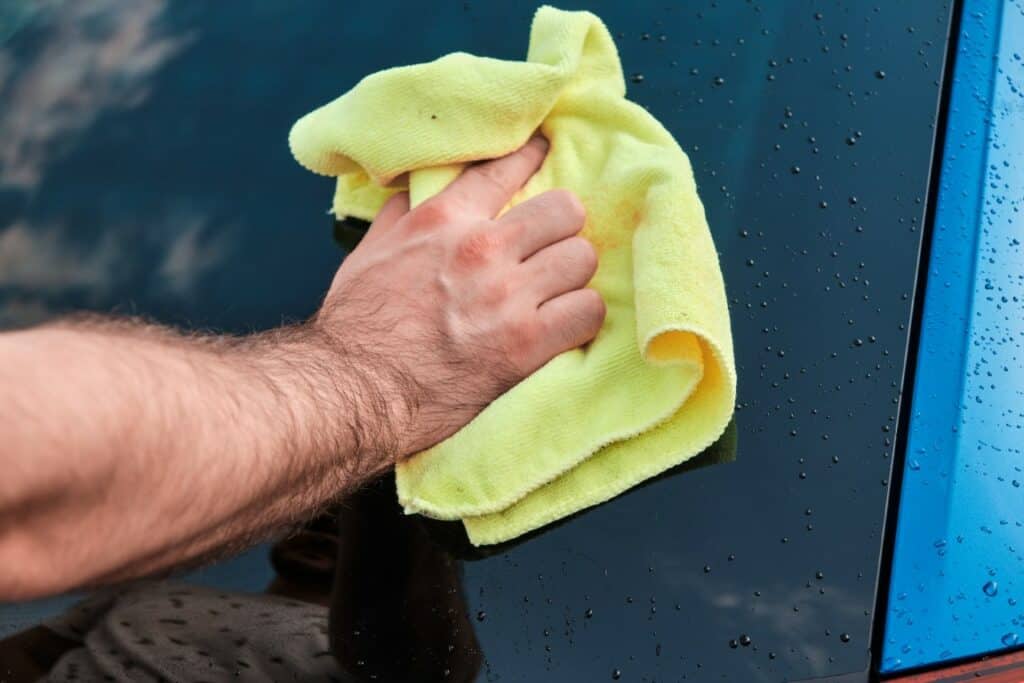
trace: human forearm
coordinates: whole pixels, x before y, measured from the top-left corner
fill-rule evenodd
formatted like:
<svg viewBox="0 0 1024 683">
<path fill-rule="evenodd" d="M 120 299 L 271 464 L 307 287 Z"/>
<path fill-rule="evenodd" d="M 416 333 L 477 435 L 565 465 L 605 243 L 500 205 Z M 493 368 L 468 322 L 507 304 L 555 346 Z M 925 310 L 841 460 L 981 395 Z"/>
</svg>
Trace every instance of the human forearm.
<svg viewBox="0 0 1024 683">
<path fill-rule="evenodd" d="M 539 137 L 507 157 L 471 166 L 441 193 L 412 209 L 406 192 L 397 193 L 383 206 L 358 248 L 345 258 L 317 315 L 309 323 L 242 338 L 187 337 L 134 324 L 59 325 L 0 338 L 0 599 L 52 592 L 87 582 L 104 582 L 148 573 L 251 539 L 312 514 L 321 505 L 393 464 L 396 458 L 422 451 L 456 432 L 505 391 L 559 354 L 592 340 L 602 325 L 605 306 L 597 292 L 585 287 L 598 267 L 595 249 L 578 234 L 586 225 L 583 204 L 567 191 L 553 190 L 501 211 L 542 163 L 547 145 Z"/>
<path fill-rule="evenodd" d="M 0 461 L 6 463 L 0 491 L 0 596 L 44 594 L 86 582 L 113 580 L 161 569 L 228 545 L 240 543 L 296 521 L 335 496 L 389 466 L 396 420 L 380 412 L 390 402 L 379 393 L 387 384 L 345 357 L 344 347 L 324 338 L 312 324 L 245 338 L 183 337 L 162 329 L 134 324 L 91 323 L 56 326 L 0 336 L 0 385 L 8 388 L 0 398 Z"/>
</svg>

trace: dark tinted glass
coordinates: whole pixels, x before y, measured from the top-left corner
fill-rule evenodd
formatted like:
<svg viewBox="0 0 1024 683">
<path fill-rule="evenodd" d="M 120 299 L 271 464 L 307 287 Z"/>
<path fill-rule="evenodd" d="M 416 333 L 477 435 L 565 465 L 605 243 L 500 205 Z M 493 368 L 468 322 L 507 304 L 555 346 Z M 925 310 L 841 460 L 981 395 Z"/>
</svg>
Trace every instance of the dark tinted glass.
<svg viewBox="0 0 1024 683">
<path fill-rule="evenodd" d="M 731 305 L 740 383 L 735 428 L 715 458 L 734 461 L 667 476 L 488 557 L 467 557 L 445 527 L 395 531 L 391 521 L 348 521 L 348 557 L 393 557 L 425 572 L 342 563 L 336 601 L 362 601 L 335 614 L 336 643 L 369 656 L 342 658 L 365 673 L 391 655 L 443 661 L 448 647 L 416 636 L 422 629 L 447 633 L 463 659 L 443 666 L 455 677 L 508 681 L 679 680 L 788 681 L 866 669 L 884 506 L 932 139 L 950 8 L 929 0 L 896 3 L 704 2 L 675 7 L 657 1 L 574 3 L 600 15 L 616 35 L 633 99 L 650 108 L 689 152 L 722 261 Z M 515 60 L 525 57 L 532 4 L 478 2 L 432 3 L 430 15 L 405 2 L 118 3 L 112 1 L 24 6 L 3 24 L 10 35 L 0 51 L 0 313 L 4 326 L 28 323 L 75 307 L 143 313 L 171 323 L 241 331 L 311 314 L 341 257 L 326 215 L 332 184 L 300 169 L 287 154 L 286 133 L 296 117 L 343 92 L 366 73 L 459 50 Z M 454 617 L 430 621 L 439 609 Z"/>
</svg>

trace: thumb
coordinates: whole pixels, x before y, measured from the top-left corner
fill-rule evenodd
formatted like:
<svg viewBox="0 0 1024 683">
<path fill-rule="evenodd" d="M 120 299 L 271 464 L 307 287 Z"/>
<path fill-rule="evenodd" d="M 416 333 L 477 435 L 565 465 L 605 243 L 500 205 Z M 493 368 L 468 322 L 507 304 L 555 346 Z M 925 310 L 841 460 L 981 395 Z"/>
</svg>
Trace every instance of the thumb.
<svg viewBox="0 0 1024 683">
<path fill-rule="evenodd" d="M 410 210 L 410 206 L 409 193 L 403 191 L 391 196 L 385 203 L 373 221 L 365 237 L 369 238 L 378 233 L 389 230 L 394 224 Z"/>
</svg>

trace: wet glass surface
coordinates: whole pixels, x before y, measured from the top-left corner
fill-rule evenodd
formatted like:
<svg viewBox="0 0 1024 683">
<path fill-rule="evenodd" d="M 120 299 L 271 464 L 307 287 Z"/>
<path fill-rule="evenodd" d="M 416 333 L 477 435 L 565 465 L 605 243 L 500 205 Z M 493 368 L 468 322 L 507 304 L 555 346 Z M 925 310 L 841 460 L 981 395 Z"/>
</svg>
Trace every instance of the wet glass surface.
<svg viewBox="0 0 1024 683">
<path fill-rule="evenodd" d="M 422 622 L 460 630 L 449 643 L 471 660 L 454 669 L 463 680 L 790 680 L 865 670 L 892 443 L 950 7 L 927 0 L 903 3 L 721 2 L 666 8 L 663 3 L 567 3 L 596 11 L 616 35 L 632 98 L 644 105 L 675 135 L 691 158 L 721 259 L 729 294 L 740 379 L 733 462 L 667 476 L 492 555 L 468 557 L 441 531 L 389 531 L 386 521 L 352 536 L 349 547 L 426 563 L 424 575 L 397 571 L 404 601 L 389 600 L 389 583 L 338 582 L 335 601 L 363 608 L 335 621 L 342 662 L 360 673 L 387 652 L 400 659 L 421 646 L 393 625 L 426 613 Z M 0 325 L 19 326 L 75 308 L 140 313 L 183 326 L 246 332 L 312 313 L 341 256 L 327 214 L 332 184 L 300 169 L 287 152 L 286 133 L 295 118 L 348 89 L 366 73 L 459 50 L 518 60 L 526 54 L 531 3 L 442 2 L 427 16 L 400 2 L 316 3 L 187 4 L 98 2 L 34 4 L 5 25 L 0 67 Z M 451 620 L 430 621 L 431 609 L 453 610 Z M 368 646 L 376 658 L 351 658 Z"/>
<path fill-rule="evenodd" d="M 1023 584 L 1024 514 L 1021 389 L 1024 384 L 1024 358 L 1021 354 L 1024 304 L 1024 221 L 1021 217 L 1024 177 L 1024 70 L 1019 39 L 1024 33 L 1024 5 L 1009 1 L 999 7 L 971 0 L 965 4 L 953 87 L 917 365 L 886 628 L 883 667 L 889 671 L 1019 646 L 1024 635 Z"/>
</svg>

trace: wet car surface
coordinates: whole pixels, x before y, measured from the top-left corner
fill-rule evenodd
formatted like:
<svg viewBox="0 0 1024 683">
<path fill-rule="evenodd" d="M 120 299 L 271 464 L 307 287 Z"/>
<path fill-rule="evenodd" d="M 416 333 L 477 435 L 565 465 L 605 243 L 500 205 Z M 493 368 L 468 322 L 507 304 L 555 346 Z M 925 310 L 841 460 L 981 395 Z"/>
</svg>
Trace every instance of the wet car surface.
<svg viewBox="0 0 1024 683">
<path fill-rule="evenodd" d="M 940 3 L 758 3 L 721 1 L 667 7 L 662 3 L 567 3 L 599 14 L 617 38 L 631 97 L 664 123 L 690 156 L 720 256 L 729 297 L 739 373 L 739 396 L 734 425 L 716 449 L 714 466 L 676 471 L 519 542 L 484 553 L 470 552 L 450 528 L 402 518 L 381 499 L 343 511 L 332 637 L 344 666 L 360 677 L 388 680 L 388 661 L 416 658 L 459 680 L 780 681 L 848 674 L 866 681 L 886 502 L 951 7 Z M 344 253 L 332 238 L 331 182 L 303 171 L 288 154 L 285 134 L 296 117 L 350 88 L 367 73 L 460 50 L 509 59 L 524 58 L 533 4 L 443 2 L 427 16 L 408 3 L 255 3 L 247 7 L 150 2 L 48 3 L 13 17 L 0 53 L 0 322 L 12 328 L 80 308 L 148 316 L 184 327 L 244 332 L 311 315 Z"/>
</svg>

